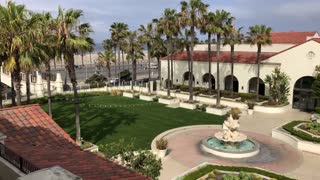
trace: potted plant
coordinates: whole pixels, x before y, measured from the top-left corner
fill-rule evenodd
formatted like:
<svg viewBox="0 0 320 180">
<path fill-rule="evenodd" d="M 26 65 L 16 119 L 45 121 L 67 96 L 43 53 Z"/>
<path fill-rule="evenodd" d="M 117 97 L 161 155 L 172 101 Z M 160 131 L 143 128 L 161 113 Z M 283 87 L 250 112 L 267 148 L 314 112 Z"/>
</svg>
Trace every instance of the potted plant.
<svg viewBox="0 0 320 180">
<path fill-rule="evenodd" d="M 167 152 L 168 144 L 168 140 L 163 138 L 162 138 L 156 141 L 156 147 L 158 151 L 158 154 L 159 158 L 164 158 L 166 156 Z"/>
<path fill-rule="evenodd" d="M 254 111 L 255 102 L 253 101 L 249 101 L 247 102 L 248 110 L 248 115 L 252 115 Z"/>
</svg>

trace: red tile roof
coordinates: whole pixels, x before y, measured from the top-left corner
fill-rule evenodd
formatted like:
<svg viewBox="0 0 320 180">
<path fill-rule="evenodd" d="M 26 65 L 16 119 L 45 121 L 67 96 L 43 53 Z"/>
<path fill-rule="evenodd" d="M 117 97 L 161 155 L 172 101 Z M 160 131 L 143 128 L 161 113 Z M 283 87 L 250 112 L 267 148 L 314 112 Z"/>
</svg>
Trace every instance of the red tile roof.
<svg viewBox="0 0 320 180">
<path fill-rule="evenodd" d="M 316 31 L 308 32 L 299 32 L 291 31 L 289 32 L 273 32 L 271 33 L 272 39 L 272 43 L 275 44 L 299 44 L 303 43 L 307 41 L 307 37 L 313 36 L 317 33 Z"/>
<path fill-rule="evenodd" d="M 4 143 L 9 148 L 39 168 L 46 168 L 58 165 L 75 174 L 81 177 L 85 180 L 106 179 L 110 180 L 115 179 L 126 179 L 131 180 L 150 179 L 114 163 L 108 160 L 102 158 L 92 153 L 81 150 L 64 130 L 60 127 L 43 111 L 39 105 L 29 105 L 27 106 L 23 106 L 7 108 L 0 110 L 0 131 L 7 136 L 7 138 Z"/>
<path fill-rule="evenodd" d="M 235 52 L 234 62 L 236 63 L 251 64 L 255 64 L 256 62 L 257 53 L 255 52 Z M 208 52 L 204 51 L 195 51 L 193 55 L 194 59 L 192 60 L 197 61 L 202 61 L 204 62 L 208 61 Z M 183 51 L 185 52 L 178 53 L 174 55 L 173 56 L 173 60 L 183 61 L 187 61 L 187 52 Z M 220 52 L 220 62 L 222 62 L 226 63 L 231 62 L 230 59 L 230 52 Z M 277 53 L 262 53 L 261 55 L 261 59 L 264 60 Z M 216 62 L 216 52 L 212 52 L 212 62 Z M 167 60 L 167 57 L 165 57 L 161 59 L 163 60 Z"/>
</svg>

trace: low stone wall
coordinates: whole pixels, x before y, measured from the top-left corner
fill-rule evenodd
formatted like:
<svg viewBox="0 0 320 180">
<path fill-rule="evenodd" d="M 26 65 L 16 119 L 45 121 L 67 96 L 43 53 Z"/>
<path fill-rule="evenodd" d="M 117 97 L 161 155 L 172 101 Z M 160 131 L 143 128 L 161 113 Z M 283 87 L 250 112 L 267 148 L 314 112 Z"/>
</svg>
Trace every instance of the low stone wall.
<svg viewBox="0 0 320 180">
<path fill-rule="evenodd" d="M 255 106 L 254 109 L 254 111 L 258 112 L 269 113 L 283 113 L 288 112 L 291 108 L 291 106 L 289 105 L 286 106 L 278 107 L 259 106 Z"/>
<path fill-rule="evenodd" d="M 159 103 L 168 105 L 179 104 L 179 99 L 169 99 L 159 98 Z"/>
<path fill-rule="evenodd" d="M 192 110 L 196 109 L 197 105 L 196 103 L 194 104 L 184 102 L 180 102 L 180 107 L 183 108 Z"/>
<path fill-rule="evenodd" d="M 149 96 L 140 94 L 139 99 L 146 101 L 153 101 L 153 99 L 157 96 L 153 95 Z"/>
<path fill-rule="evenodd" d="M 311 152 L 311 153 L 320 154 L 320 144 L 307 141 L 300 139 L 292 135 L 286 131 L 282 129 L 282 126 L 272 130 L 272 136 L 273 138 L 281 140 L 287 143 L 293 147 L 298 149 L 302 151 Z"/>
</svg>

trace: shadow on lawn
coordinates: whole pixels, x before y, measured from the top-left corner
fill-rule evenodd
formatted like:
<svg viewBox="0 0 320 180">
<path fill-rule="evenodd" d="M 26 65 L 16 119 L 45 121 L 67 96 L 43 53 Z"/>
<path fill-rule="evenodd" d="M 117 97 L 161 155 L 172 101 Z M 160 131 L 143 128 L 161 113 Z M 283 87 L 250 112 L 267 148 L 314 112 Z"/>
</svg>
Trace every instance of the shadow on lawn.
<svg viewBox="0 0 320 180">
<path fill-rule="evenodd" d="M 136 122 L 137 118 L 137 114 L 133 112 L 127 111 L 127 109 L 115 108 L 107 108 L 103 109 L 95 108 L 86 108 L 82 107 L 80 111 L 81 131 L 81 135 L 85 141 L 87 140 L 93 143 L 96 143 L 117 132 L 117 128 L 122 125 L 128 126 Z M 73 109 L 73 105 L 69 106 L 60 106 L 55 108 L 55 112 L 57 112 L 60 114 L 56 117 L 63 117 L 61 118 L 55 118 L 57 123 L 64 128 L 71 137 L 75 138 L 75 124 L 74 115 L 75 114 L 71 113 Z"/>
</svg>

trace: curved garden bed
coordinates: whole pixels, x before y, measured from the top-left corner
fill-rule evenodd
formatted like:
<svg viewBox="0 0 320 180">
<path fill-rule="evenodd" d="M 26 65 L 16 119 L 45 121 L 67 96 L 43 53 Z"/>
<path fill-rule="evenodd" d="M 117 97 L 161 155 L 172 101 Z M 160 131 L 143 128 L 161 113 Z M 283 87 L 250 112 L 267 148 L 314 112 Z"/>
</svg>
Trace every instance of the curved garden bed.
<svg viewBox="0 0 320 180">
<path fill-rule="evenodd" d="M 260 169 L 245 167 L 225 166 L 207 164 L 196 169 L 195 168 L 193 172 L 188 173 L 181 177 L 176 179 L 189 180 L 193 180 L 198 179 L 205 176 L 210 173 L 216 171 L 221 171 L 224 175 L 230 174 L 228 175 L 232 174 L 236 175 L 241 172 L 242 172 L 248 175 L 255 175 L 257 176 L 271 178 L 285 180 L 293 180 L 293 179 L 288 177 L 271 172 Z"/>
</svg>

